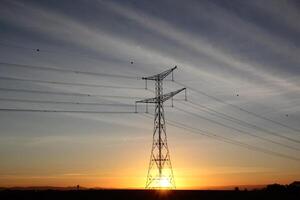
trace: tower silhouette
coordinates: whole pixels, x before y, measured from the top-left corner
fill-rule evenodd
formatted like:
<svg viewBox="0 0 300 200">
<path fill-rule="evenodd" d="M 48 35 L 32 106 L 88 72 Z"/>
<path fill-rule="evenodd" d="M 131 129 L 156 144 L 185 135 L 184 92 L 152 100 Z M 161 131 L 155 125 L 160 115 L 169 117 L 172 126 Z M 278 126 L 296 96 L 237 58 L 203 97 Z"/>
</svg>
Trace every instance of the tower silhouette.
<svg viewBox="0 0 300 200">
<path fill-rule="evenodd" d="M 187 88 L 183 88 L 163 95 L 163 81 L 171 72 L 173 81 L 173 72 L 177 67 L 175 67 L 158 74 L 152 76 L 146 77 L 141 78 L 146 81 L 146 90 L 147 88 L 147 80 L 155 81 L 155 97 L 138 101 L 135 103 L 147 103 L 147 112 L 148 110 L 148 103 L 152 103 L 155 104 L 154 120 L 154 124 L 153 139 L 150 159 L 147 177 L 145 189 L 149 189 L 164 189 L 162 188 L 171 189 L 176 189 L 175 182 L 171 162 L 169 149 L 168 149 L 166 129 L 166 124 L 164 114 L 164 108 L 163 103 L 172 97 Z M 137 105 L 135 108 L 137 109 Z"/>
</svg>

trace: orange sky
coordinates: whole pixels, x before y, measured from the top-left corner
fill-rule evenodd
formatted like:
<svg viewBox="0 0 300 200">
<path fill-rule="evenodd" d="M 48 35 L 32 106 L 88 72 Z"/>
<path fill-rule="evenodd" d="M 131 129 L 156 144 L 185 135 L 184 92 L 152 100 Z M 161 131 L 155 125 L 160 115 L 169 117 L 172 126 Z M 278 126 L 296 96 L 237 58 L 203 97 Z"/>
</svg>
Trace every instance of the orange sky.
<svg viewBox="0 0 300 200">
<path fill-rule="evenodd" d="M 69 152 L 67 151 L 65 155 L 59 155 L 53 156 L 53 152 L 47 152 L 48 156 L 48 160 L 45 156 L 41 159 L 36 155 L 33 157 L 26 159 L 28 163 L 20 163 L 5 170 L 7 174 L 1 173 L 0 186 L 73 186 L 78 184 L 84 187 L 127 188 L 143 188 L 145 184 L 148 162 L 149 148 L 151 136 L 146 145 L 130 141 L 118 145 L 113 148 L 105 149 L 97 144 L 100 140 L 94 140 L 88 139 L 84 142 L 79 138 L 73 140 L 74 145 L 81 140 L 80 149 Z M 251 151 L 204 139 L 200 140 L 192 147 L 188 148 L 184 145 L 192 141 L 180 138 L 170 136 L 170 144 L 171 156 L 177 189 L 189 189 L 208 188 L 216 186 L 255 185 L 259 185 L 273 183 L 287 184 L 295 180 L 300 180 L 299 165 L 297 162 L 288 160 L 284 162 L 271 156 L 258 154 Z M 246 157 L 236 157 L 235 153 L 250 156 L 256 156 L 256 163 L 254 164 Z M 170 133 L 177 135 L 174 131 L 177 130 L 170 127 Z M 224 149 L 226 152 L 226 158 L 222 157 Z M 59 148 L 66 142 L 60 144 L 56 141 Z M 186 138 L 190 138 L 196 137 L 192 135 Z M 43 142 L 44 148 L 47 148 Z M 211 148 L 218 146 L 218 148 Z"/>
</svg>

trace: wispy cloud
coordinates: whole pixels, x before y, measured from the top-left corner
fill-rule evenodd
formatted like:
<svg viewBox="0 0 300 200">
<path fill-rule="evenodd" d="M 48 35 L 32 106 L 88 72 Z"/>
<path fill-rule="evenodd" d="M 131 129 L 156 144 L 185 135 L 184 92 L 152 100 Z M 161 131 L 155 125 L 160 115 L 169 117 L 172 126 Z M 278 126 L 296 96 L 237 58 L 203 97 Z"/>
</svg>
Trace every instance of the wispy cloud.
<svg viewBox="0 0 300 200">
<path fill-rule="evenodd" d="M 223 51 L 222 49 L 213 47 L 208 41 L 187 32 L 179 29 L 168 23 L 162 20 L 137 11 L 128 7 L 119 5 L 111 2 L 105 2 L 105 5 L 117 13 L 144 26 L 145 27 L 160 34 L 165 37 L 170 38 L 187 48 L 189 48 L 195 51 L 199 54 L 205 54 L 209 59 L 215 60 L 228 67 L 232 67 L 236 70 L 239 70 L 243 72 L 252 74 L 254 79 L 260 79 L 260 81 L 266 80 L 277 87 L 282 87 L 289 90 L 299 90 L 299 86 L 290 81 L 271 74 L 267 71 L 263 71 L 264 67 L 258 63 L 252 62 L 251 63 L 243 62 L 237 55 L 233 56 Z M 297 55 L 297 48 L 296 51 L 287 46 L 286 42 L 280 40 L 282 39 L 272 37 L 272 35 L 266 33 L 254 25 L 250 23 L 243 21 L 237 17 L 231 15 L 218 7 L 214 7 L 215 13 L 209 18 L 219 25 L 225 26 L 231 28 L 231 30 L 258 42 L 263 42 L 270 46 L 274 50 L 279 50 L 289 55 L 293 54 Z M 192 5 L 195 9 L 202 6 Z"/>
</svg>

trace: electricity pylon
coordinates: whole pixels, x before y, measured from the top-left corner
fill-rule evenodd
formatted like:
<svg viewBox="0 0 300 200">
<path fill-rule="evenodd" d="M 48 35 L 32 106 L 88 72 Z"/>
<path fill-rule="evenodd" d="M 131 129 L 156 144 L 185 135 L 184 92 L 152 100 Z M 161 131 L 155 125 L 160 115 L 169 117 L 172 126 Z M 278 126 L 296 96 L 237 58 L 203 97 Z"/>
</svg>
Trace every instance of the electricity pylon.
<svg viewBox="0 0 300 200">
<path fill-rule="evenodd" d="M 155 81 L 155 92 L 156 96 L 154 98 L 150 98 L 138 101 L 135 103 L 146 103 L 148 112 L 148 103 L 152 103 L 155 104 L 154 123 L 153 140 L 149 165 L 146 183 L 146 189 L 176 189 L 175 182 L 171 162 L 167 141 L 166 126 L 164 114 L 164 108 L 163 103 L 172 97 L 187 88 L 183 88 L 163 95 L 163 79 L 167 77 L 171 72 L 173 81 L 173 71 L 178 67 L 174 67 L 159 74 L 147 77 L 141 78 L 146 81 L 146 90 L 147 88 L 147 80 Z M 135 108 L 137 109 L 137 105 Z"/>
</svg>

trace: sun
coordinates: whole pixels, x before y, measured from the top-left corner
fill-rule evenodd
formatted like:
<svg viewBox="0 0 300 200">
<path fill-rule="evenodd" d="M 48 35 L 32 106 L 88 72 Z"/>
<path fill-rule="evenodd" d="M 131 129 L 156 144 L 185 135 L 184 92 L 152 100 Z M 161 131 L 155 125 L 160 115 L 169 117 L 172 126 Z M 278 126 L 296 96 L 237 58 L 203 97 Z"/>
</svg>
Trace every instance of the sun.
<svg viewBox="0 0 300 200">
<path fill-rule="evenodd" d="M 166 177 L 161 177 L 159 181 L 159 187 L 162 188 L 170 188 L 171 186 L 170 180 Z"/>
</svg>

